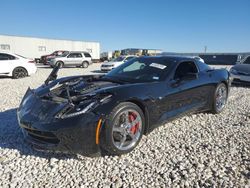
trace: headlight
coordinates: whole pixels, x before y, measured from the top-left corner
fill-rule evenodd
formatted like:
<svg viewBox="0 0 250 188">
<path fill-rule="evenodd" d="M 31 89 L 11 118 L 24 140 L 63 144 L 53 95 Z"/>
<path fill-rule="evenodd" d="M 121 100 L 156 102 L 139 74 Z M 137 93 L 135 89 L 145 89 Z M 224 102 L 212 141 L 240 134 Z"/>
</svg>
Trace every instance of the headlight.
<svg viewBox="0 0 250 188">
<path fill-rule="evenodd" d="M 82 109 L 78 108 L 76 108 L 75 112 L 70 113 L 70 111 L 68 115 L 67 113 L 62 115 L 60 118 L 64 119 L 67 118 L 74 117 L 85 113 L 91 109 L 95 104 L 95 102 L 90 103 L 89 105 Z"/>
<path fill-rule="evenodd" d="M 70 105 L 67 106 L 54 117 L 63 119 L 68 118 L 78 116 L 85 113 L 89 112 L 90 110 L 95 108 L 99 104 L 104 103 L 108 101 L 109 101 L 112 96 L 113 95 L 104 95 L 106 96 L 98 97 L 93 97 L 93 99 L 88 100 L 84 100 L 77 105 L 74 106 Z"/>
</svg>

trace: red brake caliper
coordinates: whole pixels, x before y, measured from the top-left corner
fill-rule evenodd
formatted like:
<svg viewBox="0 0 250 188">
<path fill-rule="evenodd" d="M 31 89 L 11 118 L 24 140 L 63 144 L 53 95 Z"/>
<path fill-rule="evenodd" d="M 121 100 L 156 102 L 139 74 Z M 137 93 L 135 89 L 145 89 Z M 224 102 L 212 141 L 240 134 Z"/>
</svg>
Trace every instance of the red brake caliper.
<svg viewBox="0 0 250 188">
<path fill-rule="evenodd" d="M 139 128 L 139 123 L 138 121 L 135 125 L 130 128 L 131 133 L 135 134 L 138 130 Z M 131 124 L 136 118 L 137 116 L 135 113 L 131 112 L 129 114 L 129 120 Z"/>
</svg>

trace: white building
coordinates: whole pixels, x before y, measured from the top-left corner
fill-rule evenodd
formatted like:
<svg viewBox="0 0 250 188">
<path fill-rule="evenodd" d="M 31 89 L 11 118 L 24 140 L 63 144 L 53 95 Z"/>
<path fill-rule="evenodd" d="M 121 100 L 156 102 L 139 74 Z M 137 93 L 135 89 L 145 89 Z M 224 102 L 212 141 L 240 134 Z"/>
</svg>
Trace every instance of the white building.
<svg viewBox="0 0 250 188">
<path fill-rule="evenodd" d="M 15 53 L 26 57 L 33 58 L 39 58 L 43 55 L 50 54 L 55 51 L 59 50 L 78 51 L 86 51 L 90 53 L 93 59 L 100 59 L 100 43 L 98 42 L 90 42 L 78 41 L 68 40 L 48 39 L 44 38 L 26 37 L 14 36 L 4 35 L 0 35 L 0 51 L 7 51 Z"/>
</svg>

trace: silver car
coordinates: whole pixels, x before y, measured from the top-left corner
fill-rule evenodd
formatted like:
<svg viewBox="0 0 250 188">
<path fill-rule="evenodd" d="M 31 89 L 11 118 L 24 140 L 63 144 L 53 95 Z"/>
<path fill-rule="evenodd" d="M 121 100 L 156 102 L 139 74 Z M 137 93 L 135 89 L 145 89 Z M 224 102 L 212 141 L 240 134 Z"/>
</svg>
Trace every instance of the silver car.
<svg viewBox="0 0 250 188">
<path fill-rule="evenodd" d="M 233 66 L 230 70 L 230 74 L 233 79 L 233 82 L 236 83 L 249 83 L 250 85 L 250 56 L 246 57 L 244 61 L 240 64 L 237 64 Z"/>
<path fill-rule="evenodd" d="M 56 65 L 60 65 L 60 67 L 69 66 L 74 66 L 86 68 L 91 64 L 92 64 L 92 59 L 91 55 L 88 52 L 72 51 L 71 52 L 63 54 L 60 56 L 56 57 L 52 59 L 50 59 L 49 63 L 51 67 L 54 67 Z"/>
</svg>

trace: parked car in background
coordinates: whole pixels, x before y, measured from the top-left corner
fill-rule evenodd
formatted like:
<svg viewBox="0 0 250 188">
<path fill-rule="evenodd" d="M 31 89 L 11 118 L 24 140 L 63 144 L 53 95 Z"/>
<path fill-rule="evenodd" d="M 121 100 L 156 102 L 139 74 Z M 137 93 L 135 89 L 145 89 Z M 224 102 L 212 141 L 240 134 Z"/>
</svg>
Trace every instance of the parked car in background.
<svg viewBox="0 0 250 188">
<path fill-rule="evenodd" d="M 53 58 L 61 55 L 65 53 L 70 53 L 68 51 L 62 50 L 57 50 L 59 51 L 54 51 L 52 54 L 46 55 L 41 56 L 40 60 L 40 64 L 41 63 L 45 65 L 48 64 L 48 60 L 49 58 Z"/>
<path fill-rule="evenodd" d="M 200 57 L 207 63 L 205 64 L 214 65 L 235 65 L 238 60 L 238 58 L 239 58 L 237 54 L 219 54 L 213 53 L 215 54 L 200 54 L 199 57 Z"/>
<path fill-rule="evenodd" d="M 86 68 L 91 64 L 92 64 L 92 59 L 91 55 L 87 52 L 76 51 L 72 51 L 68 53 L 64 53 L 63 55 L 53 58 L 49 61 L 51 67 L 54 67 L 56 65 L 60 65 L 60 67 L 69 66 L 77 66 L 81 67 Z"/>
<path fill-rule="evenodd" d="M 126 62 L 138 56 L 120 56 L 108 62 L 104 62 L 101 66 L 101 71 L 109 71 L 117 67 L 125 62 Z"/>
<path fill-rule="evenodd" d="M 34 73 L 37 71 L 37 68 L 34 60 L 29 59 L 13 53 L 0 52 L 0 75 L 3 76 L 10 76 L 16 79 L 19 78 L 25 77 Z"/>
<path fill-rule="evenodd" d="M 230 70 L 230 74 L 233 79 L 233 83 L 246 83 L 250 84 L 250 56 L 249 56 L 245 58 L 241 64 L 237 64 L 233 66 Z"/>
<path fill-rule="evenodd" d="M 50 61 L 56 57 L 63 57 L 69 54 L 69 51 L 65 51 L 61 54 L 59 54 L 55 56 L 49 56 L 46 58 L 48 66 L 49 64 L 50 66 Z"/>
<path fill-rule="evenodd" d="M 203 63 L 205 63 L 204 59 L 202 59 L 202 58 L 198 56 L 194 56 L 195 59 Z"/>
</svg>

